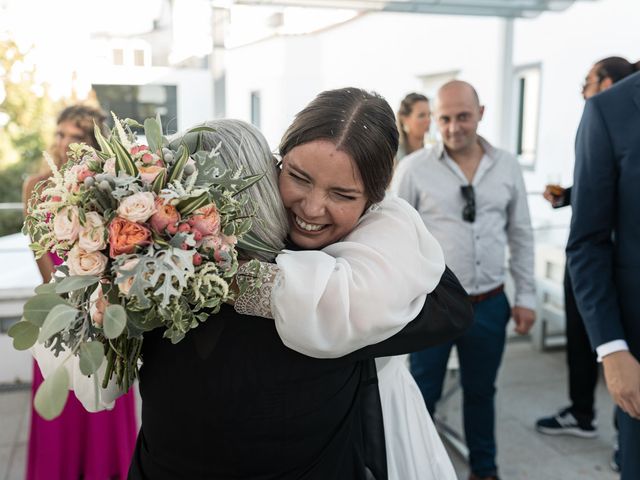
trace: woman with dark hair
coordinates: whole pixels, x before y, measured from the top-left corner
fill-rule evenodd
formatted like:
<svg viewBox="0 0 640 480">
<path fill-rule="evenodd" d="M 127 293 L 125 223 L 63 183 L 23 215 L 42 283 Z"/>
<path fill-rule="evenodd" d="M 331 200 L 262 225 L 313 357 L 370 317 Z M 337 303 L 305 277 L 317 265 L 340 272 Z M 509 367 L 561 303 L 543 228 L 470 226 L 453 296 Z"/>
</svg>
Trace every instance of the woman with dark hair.
<svg viewBox="0 0 640 480">
<path fill-rule="evenodd" d="M 425 96 L 416 92 L 407 94 L 401 102 L 400 107 L 397 113 L 397 124 L 400 135 L 399 147 L 396 158 L 399 161 L 406 156 L 424 147 L 424 137 L 429 132 L 431 120 L 431 113 L 429 99 Z"/>
<path fill-rule="evenodd" d="M 262 234 L 278 231 L 288 235 L 286 251 L 275 258 L 277 264 L 265 263 L 260 289 L 239 297 L 234 307 L 227 306 L 175 346 L 155 331 L 145 335 L 140 383 L 143 406 L 142 425 L 130 472 L 131 479 L 387 479 L 384 435 L 374 358 L 408 352 L 455 337 L 468 327 L 472 314 L 463 289 L 444 265 L 441 251 L 414 210 L 397 198 L 384 198 L 384 190 L 390 180 L 397 140 L 393 111 L 382 98 L 354 88 L 325 92 L 300 113 L 282 141 L 283 171 L 278 171 L 262 135 L 253 127 L 240 121 L 221 120 L 208 123 L 215 131 L 203 134 L 202 145 L 206 150 L 221 144 L 219 159 L 232 168 L 242 164 L 244 174 L 265 173 L 260 189 L 248 189 L 254 204 L 263 206 L 256 221 L 270 221 Z M 238 275 L 249 275 L 241 266 Z"/>
<path fill-rule="evenodd" d="M 130 478 L 285 479 L 387 479 L 383 424 L 373 358 L 411 351 L 458 335 L 469 325 L 470 309 L 463 290 L 449 271 L 443 273 L 442 254 L 416 213 L 397 198 L 384 199 L 384 190 L 390 180 L 397 141 L 393 112 L 382 98 L 354 88 L 323 93 L 298 115 L 281 142 L 282 171 L 267 170 L 266 183 L 278 182 L 289 230 L 288 251 L 276 257 L 276 265 L 267 263 L 261 289 L 238 299 L 234 309 L 226 307 L 175 346 L 153 331 L 145 337 L 140 385 L 143 402 L 143 422 L 130 474 Z M 225 160 L 231 167 L 246 146 L 258 140 L 259 132 L 243 123 L 245 131 L 237 149 L 230 148 Z M 209 123 L 216 131 L 205 137 L 204 146 L 231 141 L 226 121 Z M 281 203 L 270 208 L 282 211 Z"/>
<path fill-rule="evenodd" d="M 85 410 L 74 394 L 70 396 L 60 417 L 50 421 L 43 419 L 32 407 L 26 480 L 65 480 L 126 478 L 129 463 L 134 448 L 137 429 L 135 417 L 134 393 L 132 391 L 117 400 L 114 410 L 92 414 Z M 67 162 L 67 152 L 70 144 L 82 142 L 98 147 L 93 128 L 96 124 L 105 134 L 108 130 L 105 123 L 106 114 L 99 109 L 84 105 L 73 105 L 64 109 L 57 118 L 55 140 L 49 152 L 57 168 Z M 51 253 L 36 260 L 44 283 L 48 282 L 62 259 Z M 38 183 L 52 175 L 51 171 L 45 162 L 42 172 L 26 179 L 23 190 L 23 199 L 25 207 Z M 43 380 L 43 374 L 34 360 L 31 401 Z"/>
</svg>

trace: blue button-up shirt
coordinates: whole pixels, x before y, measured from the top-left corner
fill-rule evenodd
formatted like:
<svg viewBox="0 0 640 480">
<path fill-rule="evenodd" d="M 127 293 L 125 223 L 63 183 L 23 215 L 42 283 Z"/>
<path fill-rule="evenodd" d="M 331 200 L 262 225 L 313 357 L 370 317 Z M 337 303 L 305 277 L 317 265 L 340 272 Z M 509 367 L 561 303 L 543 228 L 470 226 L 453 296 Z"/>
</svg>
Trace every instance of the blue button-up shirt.
<svg viewBox="0 0 640 480">
<path fill-rule="evenodd" d="M 509 269 L 515 282 L 516 292 L 515 304 L 526 308 L 535 308 L 534 251 L 533 236 L 523 176 L 517 159 L 509 153 L 493 147 L 485 139 L 479 139 L 485 153 L 471 182 L 475 191 L 476 217 L 474 222 L 464 221 L 462 215 L 466 202 L 459 187 L 470 184 L 458 164 L 450 158 L 441 142 L 430 148 L 421 149 L 404 158 L 395 173 L 392 188 L 418 211 L 426 225 L 442 246 L 446 262 L 457 276 L 469 294 L 480 294 L 494 289 L 505 281 L 505 258 L 507 244 L 510 252 Z"/>
</svg>

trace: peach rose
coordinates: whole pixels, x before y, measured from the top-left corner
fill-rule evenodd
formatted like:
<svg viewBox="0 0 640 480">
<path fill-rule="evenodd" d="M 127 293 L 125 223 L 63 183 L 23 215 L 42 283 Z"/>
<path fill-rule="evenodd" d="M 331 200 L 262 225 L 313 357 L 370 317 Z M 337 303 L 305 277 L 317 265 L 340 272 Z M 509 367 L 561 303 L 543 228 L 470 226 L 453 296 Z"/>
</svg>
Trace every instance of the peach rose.
<svg viewBox="0 0 640 480">
<path fill-rule="evenodd" d="M 70 207 L 64 207 L 58 211 L 53 220 L 53 228 L 54 234 L 57 240 L 74 242 L 77 238 L 80 231 L 79 215 L 77 207 L 74 206 Z"/>
<path fill-rule="evenodd" d="M 156 212 L 150 217 L 149 223 L 152 229 L 157 232 L 162 232 L 170 225 L 175 225 L 180 221 L 181 217 L 179 212 L 174 206 L 167 204 L 165 205 L 161 198 L 156 198 L 155 204 L 156 206 Z"/>
<path fill-rule="evenodd" d="M 144 222 L 155 213 L 156 210 L 154 194 L 150 192 L 138 192 L 122 199 L 117 210 L 118 215 L 123 218 L 132 222 Z"/>
<path fill-rule="evenodd" d="M 152 183 L 155 179 L 164 169 L 163 167 L 155 165 L 151 165 L 147 166 L 139 166 L 138 169 L 143 183 L 148 185 Z"/>
<path fill-rule="evenodd" d="M 113 157 L 106 160 L 103 165 L 103 172 L 107 174 L 114 175 L 115 177 L 116 173 L 115 162 L 115 158 Z"/>
<path fill-rule="evenodd" d="M 66 262 L 72 275 L 94 275 L 98 276 L 105 270 L 108 260 L 106 256 L 99 252 L 86 252 L 76 244 L 69 252 Z"/>
<path fill-rule="evenodd" d="M 86 217 L 85 225 L 80 229 L 78 245 L 84 250 L 88 252 L 93 252 L 103 250 L 106 246 L 106 231 L 103 219 L 97 212 L 87 212 Z"/>
<path fill-rule="evenodd" d="M 213 235 L 218 233 L 220 226 L 220 216 L 214 203 L 211 203 L 200 208 L 194 212 L 188 222 L 194 229 L 199 231 L 204 236 Z"/>
<path fill-rule="evenodd" d="M 123 283 L 117 283 L 120 292 L 127 296 L 128 296 L 135 279 L 135 275 L 131 275 L 125 279 Z M 129 271 L 135 268 L 138 263 L 139 263 L 139 259 L 135 259 L 126 260 L 119 270 Z M 117 273 L 115 278 L 122 278 L 122 273 Z"/>
<path fill-rule="evenodd" d="M 110 257 L 114 258 L 123 253 L 132 253 L 137 246 L 146 245 L 150 243 L 151 231 L 143 226 L 120 217 L 116 217 L 111 222 L 109 226 L 109 231 Z"/>
</svg>

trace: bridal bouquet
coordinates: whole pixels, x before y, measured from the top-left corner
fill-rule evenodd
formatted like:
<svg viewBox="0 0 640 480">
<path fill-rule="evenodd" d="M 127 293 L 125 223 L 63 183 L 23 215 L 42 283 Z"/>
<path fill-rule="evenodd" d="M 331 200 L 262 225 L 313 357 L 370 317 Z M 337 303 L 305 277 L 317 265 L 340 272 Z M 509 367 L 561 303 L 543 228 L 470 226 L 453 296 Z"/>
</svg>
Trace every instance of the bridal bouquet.
<svg viewBox="0 0 640 480">
<path fill-rule="evenodd" d="M 118 386 L 126 391 L 137 377 L 143 332 L 162 327 L 166 338 L 175 343 L 219 309 L 222 303 L 234 296 L 230 286 L 238 267 L 236 247 L 249 241 L 252 221 L 242 192 L 260 180 L 261 175 L 245 176 L 220 166 L 218 150 L 204 151 L 200 149 L 200 134 L 210 128 L 200 127 L 192 130 L 181 139 L 171 143 L 163 136 L 159 120 L 147 119 L 142 126 L 129 119 L 122 121 L 114 116 L 115 127 L 108 140 L 95 128 L 100 149 L 77 143 L 70 147 L 69 161 L 59 169 L 47 158 L 53 175 L 37 187 L 29 203 L 29 212 L 23 231 L 34 241 L 30 246 L 38 258 L 46 254 L 55 254 L 65 262 L 57 268 L 52 282 L 38 287 L 35 296 L 25 303 L 23 318 L 9 330 L 16 348 L 25 350 L 40 342 L 56 355 L 78 356 L 81 374 L 93 377 L 98 390 L 98 371 L 104 372 L 102 388 L 115 376 Z M 46 418 L 54 418 L 62 410 L 68 394 L 68 376 L 63 366 L 46 379 L 36 394 L 35 407 Z M 137 143 L 131 127 L 144 128 L 147 145 Z"/>
</svg>

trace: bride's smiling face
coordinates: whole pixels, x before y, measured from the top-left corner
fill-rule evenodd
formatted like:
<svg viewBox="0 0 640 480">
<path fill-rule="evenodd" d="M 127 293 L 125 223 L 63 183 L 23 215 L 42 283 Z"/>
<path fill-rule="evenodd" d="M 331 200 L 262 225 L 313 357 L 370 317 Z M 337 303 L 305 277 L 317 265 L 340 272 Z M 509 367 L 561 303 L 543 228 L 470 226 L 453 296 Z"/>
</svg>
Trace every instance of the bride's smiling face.
<svg viewBox="0 0 640 480">
<path fill-rule="evenodd" d="M 298 146 L 290 150 L 283 160 L 283 165 L 279 180 L 279 190 L 289 218 L 291 240 L 300 247 L 306 249 L 318 249 L 341 240 L 345 236 L 352 231 L 366 208 L 368 202 L 363 183 L 355 163 L 349 155 L 337 149 L 332 142 L 325 140 L 316 140 Z"/>
</svg>

